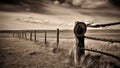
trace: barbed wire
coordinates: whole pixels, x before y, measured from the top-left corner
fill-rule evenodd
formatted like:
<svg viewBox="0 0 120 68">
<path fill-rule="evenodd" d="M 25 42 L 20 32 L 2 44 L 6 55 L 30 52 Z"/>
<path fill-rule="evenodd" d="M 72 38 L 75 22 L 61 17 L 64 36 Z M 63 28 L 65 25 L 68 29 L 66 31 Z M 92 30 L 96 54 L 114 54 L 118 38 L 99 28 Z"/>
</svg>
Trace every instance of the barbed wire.
<svg viewBox="0 0 120 68">
<path fill-rule="evenodd" d="M 82 50 L 84 50 L 94 52 L 102 54 L 108 56 L 112 57 L 120 61 L 120 57 L 117 56 L 106 52 L 94 50 L 83 48 L 79 49 Z"/>
<path fill-rule="evenodd" d="M 87 24 L 87 27 L 98 28 L 103 27 L 116 25 L 120 25 L 120 22 L 115 22 L 113 23 L 101 24 L 91 25 L 93 24 Z"/>
<path fill-rule="evenodd" d="M 102 24 L 91 25 L 93 24 L 87 24 L 87 27 L 97 28 L 109 26 L 120 25 L 120 22 L 116 22 L 112 23 Z M 114 42 L 119 43 L 120 43 L 120 40 L 107 39 L 99 38 L 93 37 L 85 36 L 85 38 L 89 39 L 102 41 L 114 43 Z"/>
<path fill-rule="evenodd" d="M 107 39 L 99 38 L 94 37 L 84 36 L 85 38 L 89 39 L 102 41 L 114 43 L 120 43 L 120 40 Z"/>
</svg>

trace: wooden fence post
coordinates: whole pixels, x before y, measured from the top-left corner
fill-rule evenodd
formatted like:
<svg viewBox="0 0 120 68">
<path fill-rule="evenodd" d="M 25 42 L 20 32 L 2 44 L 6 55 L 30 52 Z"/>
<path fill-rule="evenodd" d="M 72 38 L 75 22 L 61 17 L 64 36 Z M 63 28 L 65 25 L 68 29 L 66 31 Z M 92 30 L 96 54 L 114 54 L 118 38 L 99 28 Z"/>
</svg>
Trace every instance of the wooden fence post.
<svg viewBox="0 0 120 68">
<path fill-rule="evenodd" d="M 32 41 L 32 31 L 30 31 L 30 41 Z"/>
<path fill-rule="evenodd" d="M 83 22 L 77 22 L 79 21 L 75 22 L 74 32 L 76 39 L 76 58 L 74 60 L 75 62 L 76 60 L 75 65 L 79 65 L 80 61 L 80 57 L 84 55 L 85 54 L 84 47 L 85 43 L 84 45 L 84 34 L 86 33 L 87 27 L 86 29 L 86 24 Z"/>
<path fill-rule="evenodd" d="M 22 37 L 21 34 L 22 35 L 20 31 L 20 37 L 21 39 Z"/>
<path fill-rule="evenodd" d="M 15 37 L 15 33 L 13 31 L 13 37 Z"/>
<path fill-rule="evenodd" d="M 47 31 L 45 29 L 45 41 L 44 42 L 46 46 L 47 43 Z"/>
<path fill-rule="evenodd" d="M 24 39 L 24 32 L 21 32 L 22 36 L 22 39 Z"/>
<path fill-rule="evenodd" d="M 17 32 L 18 37 L 19 39 L 19 32 Z"/>
<path fill-rule="evenodd" d="M 25 39 L 27 40 L 26 30 L 25 33 Z"/>
<path fill-rule="evenodd" d="M 59 45 L 59 28 L 57 28 L 57 49 Z"/>
<path fill-rule="evenodd" d="M 36 42 L 37 41 L 36 38 L 36 30 L 34 30 L 34 41 Z"/>
<path fill-rule="evenodd" d="M 18 38 L 18 33 L 16 31 L 16 38 Z"/>
<path fill-rule="evenodd" d="M 57 35 L 56 46 L 53 50 L 53 53 L 57 53 L 58 52 L 59 40 L 59 28 L 57 28 Z"/>
<path fill-rule="evenodd" d="M 16 31 L 14 37 L 17 38 L 17 34 Z"/>
<path fill-rule="evenodd" d="M 20 38 L 22 38 L 22 33 L 20 31 Z"/>
<path fill-rule="evenodd" d="M 18 36 L 20 39 L 20 32 L 18 32 Z"/>
</svg>

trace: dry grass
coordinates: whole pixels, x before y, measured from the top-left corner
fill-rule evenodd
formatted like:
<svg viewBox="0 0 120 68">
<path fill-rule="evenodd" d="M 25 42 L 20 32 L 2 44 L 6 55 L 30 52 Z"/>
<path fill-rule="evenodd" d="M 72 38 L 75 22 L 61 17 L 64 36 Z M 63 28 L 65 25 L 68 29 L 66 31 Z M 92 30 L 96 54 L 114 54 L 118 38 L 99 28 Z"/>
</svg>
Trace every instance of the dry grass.
<svg viewBox="0 0 120 68">
<path fill-rule="evenodd" d="M 80 62 L 78 66 L 74 66 L 73 61 L 74 56 L 73 55 L 69 55 L 69 50 L 72 49 L 74 44 L 75 44 L 75 40 L 64 39 L 60 40 L 59 48 L 57 52 L 55 53 L 53 53 L 53 50 L 56 46 L 56 39 L 48 39 L 47 41 L 47 45 L 44 44 L 44 39 L 39 39 L 39 41 L 35 42 L 27 40 L 11 38 L 1 38 L 0 41 L 0 67 L 3 68 L 76 68 L 74 67 L 81 68 L 114 68 L 119 67 L 120 63 L 120 61 L 110 57 L 95 53 L 87 52 L 86 50 L 86 55 L 81 57 L 81 58 Z M 119 47 L 117 43 L 113 44 L 108 43 L 102 42 L 92 41 L 86 40 L 86 47 L 89 48 L 95 49 L 99 50 L 99 48 L 103 48 L 103 51 L 107 50 L 109 50 L 105 52 L 110 52 L 112 54 L 117 53 L 117 56 L 119 56 L 119 50 L 118 46 Z M 94 43 L 98 44 L 99 42 L 99 45 L 94 45 Z M 109 48 L 105 47 L 106 44 Z M 90 45 L 91 43 L 91 46 L 88 46 Z M 118 49 L 116 49 L 117 47 Z M 88 44 L 89 42 L 89 45 Z M 117 50 L 114 50 L 115 49 Z"/>
</svg>

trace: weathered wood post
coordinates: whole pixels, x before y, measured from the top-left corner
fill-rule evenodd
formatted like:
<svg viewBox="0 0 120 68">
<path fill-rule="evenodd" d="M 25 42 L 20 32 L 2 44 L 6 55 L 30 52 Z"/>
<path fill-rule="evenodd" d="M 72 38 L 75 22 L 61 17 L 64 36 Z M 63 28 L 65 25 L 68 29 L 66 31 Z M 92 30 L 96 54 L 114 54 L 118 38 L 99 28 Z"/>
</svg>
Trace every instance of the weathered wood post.
<svg viewBox="0 0 120 68">
<path fill-rule="evenodd" d="M 80 57 L 84 55 L 85 53 L 84 48 L 83 50 L 84 46 L 84 34 L 86 33 L 87 27 L 86 29 L 86 24 L 84 22 L 80 22 L 79 21 L 75 22 L 74 32 L 76 39 L 76 59 L 73 60 L 77 61 L 75 63 L 75 65 L 79 65 L 80 61 Z"/>
<path fill-rule="evenodd" d="M 27 35 L 25 30 L 24 36 L 25 34 L 25 38 L 27 41 Z"/>
<path fill-rule="evenodd" d="M 30 31 L 30 41 L 32 41 L 32 31 Z"/>
<path fill-rule="evenodd" d="M 16 33 L 15 31 L 14 36 L 16 39 Z"/>
<path fill-rule="evenodd" d="M 36 38 L 36 30 L 34 30 L 34 41 L 36 42 L 37 41 Z"/>
<path fill-rule="evenodd" d="M 57 28 L 57 49 L 59 45 L 59 28 Z"/>
<path fill-rule="evenodd" d="M 17 32 L 18 37 L 19 39 L 19 32 Z"/>
<path fill-rule="evenodd" d="M 22 30 L 21 34 L 22 32 L 22 39 L 24 39 L 24 32 Z"/>
<path fill-rule="evenodd" d="M 57 35 L 56 46 L 53 50 L 53 53 L 57 53 L 58 52 L 59 40 L 59 28 L 57 28 Z"/>
<path fill-rule="evenodd" d="M 15 37 L 15 33 L 13 31 L 13 37 Z"/>
<path fill-rule="evenodd" d="M 18 37 L 17 33 L 18 35 L 17 31 L 15 37 L 18 38 Z"/>
<path fill-rule="evenodd" d="M 20 31 L 20 38 L 22 38 L 22 33 Z"/>
<path fill-rule="evenodd" d="M 22 33 L 20 31 L 20 38 L 22 38 Z"/>
<path fill-rule="evenodd" d="M 20 32 L 18 32 L 18 36 L 20 39 Z"/>
<path fill-rule="evenodd" d="M 19 38 L 19 32 L 17 32 L 17 38 Z"/>
<path fill-rule="evenodd" d="M 46 46 L 47 43 L 47 31 L 45 29 L 45 41 L 44 42 Z"/>
</svg>

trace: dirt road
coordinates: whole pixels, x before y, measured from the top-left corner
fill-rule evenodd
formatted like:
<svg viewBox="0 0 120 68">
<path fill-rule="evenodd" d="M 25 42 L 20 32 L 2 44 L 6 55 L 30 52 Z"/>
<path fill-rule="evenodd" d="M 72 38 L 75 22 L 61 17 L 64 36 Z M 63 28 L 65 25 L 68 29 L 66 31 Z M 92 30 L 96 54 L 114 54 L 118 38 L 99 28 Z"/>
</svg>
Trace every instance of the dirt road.
<svg viewBox="0 0 120 68">
<path fill-rule="evenodd" d="M 51 48 L 49 47 L 45 47 L 43 44 L 39 43 L 32 42 L 21 39 L 9 38 L 0 38 L 0 68 L 68 68 L 67 59 L 67 57 L 65 51 L 55 54 L 52 51 L 52 46 Z M 38 45 L 39 44 L 41 45 Z"/>
</svg>

